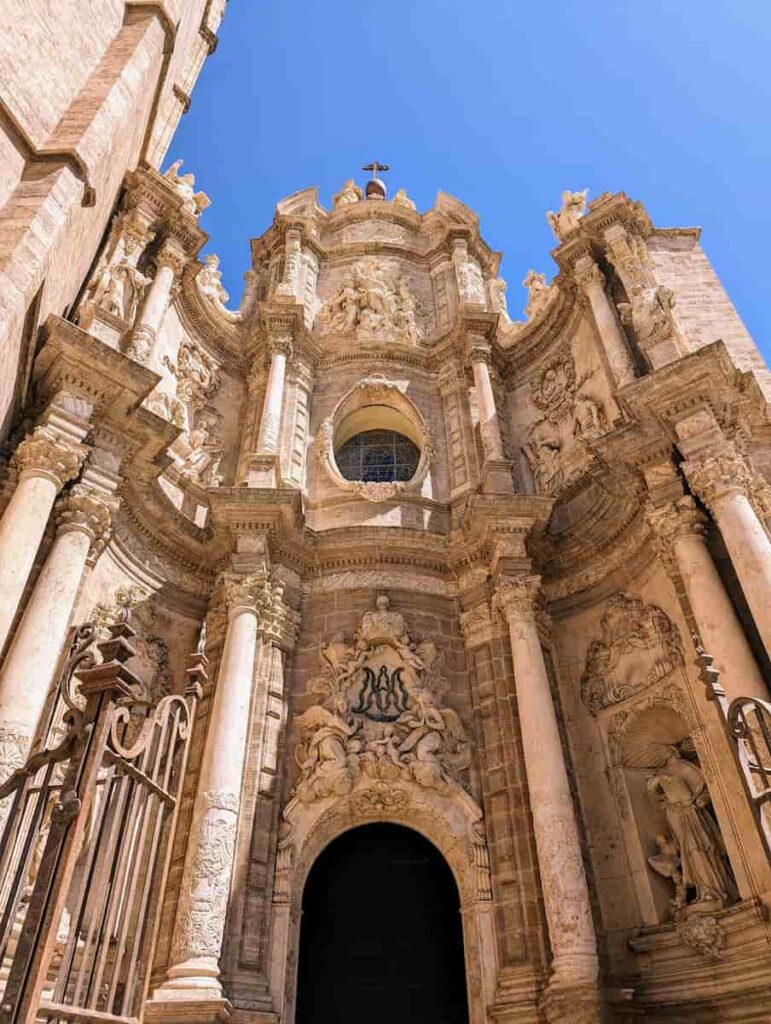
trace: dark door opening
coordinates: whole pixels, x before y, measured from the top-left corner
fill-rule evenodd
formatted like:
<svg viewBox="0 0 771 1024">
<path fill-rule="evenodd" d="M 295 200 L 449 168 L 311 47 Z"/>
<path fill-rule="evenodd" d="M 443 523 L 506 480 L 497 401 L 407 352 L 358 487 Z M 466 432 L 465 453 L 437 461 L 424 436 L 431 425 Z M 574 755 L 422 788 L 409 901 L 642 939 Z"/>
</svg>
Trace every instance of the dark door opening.
<svg viewBox="0 0 771 1024">
<path fill-rule="evenodd" d="M 462 928 L 457 887 L 446 861 L 430 842 L 410 829 L 390 824 L 371 824 L 354 829 L 337 838 L 320 855 L 311 870 L 303 893 L 296 1024 L 456 1024 L 468 1024 Z"/>
</svg>

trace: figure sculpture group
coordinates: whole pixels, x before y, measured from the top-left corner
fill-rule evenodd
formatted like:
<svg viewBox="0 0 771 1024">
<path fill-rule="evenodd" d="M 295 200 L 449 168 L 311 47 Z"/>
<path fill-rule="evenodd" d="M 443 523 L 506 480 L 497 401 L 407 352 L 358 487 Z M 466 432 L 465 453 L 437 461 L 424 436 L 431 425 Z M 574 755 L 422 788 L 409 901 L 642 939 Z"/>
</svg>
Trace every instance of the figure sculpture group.
<svg viewBox="0 0 771 1024">
<path fill-rule="evenodd" d="M 349 334 L 353 333 L 387 337 L 416 345 L 420 335 L 418 305 L 402 275 L 373 261 L 362 261 L 345 274 L 333 295 L 326 301 L 317 316 L 326 333 Z"/>
</svg>

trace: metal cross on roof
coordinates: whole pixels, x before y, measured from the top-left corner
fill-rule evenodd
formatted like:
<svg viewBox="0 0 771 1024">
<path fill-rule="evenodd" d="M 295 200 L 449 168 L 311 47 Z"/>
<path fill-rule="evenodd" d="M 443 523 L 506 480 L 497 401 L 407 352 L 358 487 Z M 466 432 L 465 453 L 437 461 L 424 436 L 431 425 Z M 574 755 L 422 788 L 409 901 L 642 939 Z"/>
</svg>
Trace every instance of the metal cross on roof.
<svg viewBox="0 0 771 1024">
<path fill-rule="evenodd" d="M 362 167 L 363 170 L 372 172 L 373 179 L 376 179 L 379 171 L 387 171 L 390 169 L 388 165 L 374 161 Z"/>
</svg>

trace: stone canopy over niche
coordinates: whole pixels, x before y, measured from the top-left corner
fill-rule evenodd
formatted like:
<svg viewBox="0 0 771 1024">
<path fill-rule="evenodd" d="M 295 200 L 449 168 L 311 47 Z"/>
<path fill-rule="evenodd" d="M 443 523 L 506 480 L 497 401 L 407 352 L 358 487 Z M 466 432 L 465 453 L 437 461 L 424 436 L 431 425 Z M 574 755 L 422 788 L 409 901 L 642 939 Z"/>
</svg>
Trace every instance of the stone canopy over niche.
<svg viewBox="0 0 771 1024">
<path fill-rule="evenodd" d="M 628 698 L 663 679 L 683 663 L 682 641 L 676 627 L 662 609 L 625 592 L 619 592 L 610 599 L 601 620 L 601 637 L 590 643 L 581 684 L 583 702 L 594 713 Z"/>
<path fill-rule="evenodd" d="M 405 779 L 446 794 L 459 787 L 461 774 L 470 764 L 470 745 L 459 715 L 442 704 L 447 684 L 441 673 L 443 654 L 428 638 L 416 645 L 410 639 L 403 616 L 389 608 L 389 598 L 381 594 L 375 610 L 365 612 L 353 644 L 348 646 L 339 635 L 332 638 L 320 651 L 322 672 L 311 681 L 310 689 L 322 698 L 296 719 L 300 737 L 294 753 L 299 771 L 293 795 L 306 804 L 331 795 L 342 796 L 352 792 L 363 776 L 387 782 Z"/>
</svg>

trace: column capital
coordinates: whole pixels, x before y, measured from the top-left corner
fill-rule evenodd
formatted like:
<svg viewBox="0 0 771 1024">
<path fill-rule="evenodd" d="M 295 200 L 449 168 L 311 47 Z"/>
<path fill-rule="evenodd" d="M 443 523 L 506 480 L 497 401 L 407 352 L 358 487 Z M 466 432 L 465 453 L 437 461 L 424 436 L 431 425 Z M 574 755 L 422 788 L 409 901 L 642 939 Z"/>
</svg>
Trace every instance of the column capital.
<svg viewBox="0 0 771 1024">
<path fill-rule="evenodd" d="M 605 279 L 603 274 L 593 257 L 587 255 L 579 258 L 573 266 L 573 277 L 579 287 L 582 291 L 587 292 L 594 288 L 599 288 L 604 289 L 605 283 Z"/>
<path fill-rule="evenodd" d="M 468 364 L 472 366 L 476 363 L 482 363 L 489 367 L 492 365 L 492 348 L 490 342 L 478 336 L 472 336 L 468 341 L 466 347 L 466 359 Z"/>
<path fill-rule="evenodd" d="M 115 501 L 108 500 L 106 496 L 101 495 L 94 489 L 80 483 L 74 486 L 67 495 L 60 499 L 54 509 L 59 533 L 78 531 L 84 532 L 95 546 L 108 538 L 111 527 Z"/>
<path fill-rule="evenodd" d="M 522 574 L 501 577 L 496 584 L 493 600 L 494 607 L 502 614 L 509 624 L 526 621 L 536 624 L 541 582 L 541 578 L 538 574 Z"/>
<path fill-rule="evenodd" d="M 675 541 L 684 536 L 703 535 L 706 520 L 704 516 L 698 509 L 694 500 L 689 494 L 673 502 L 657 508 L 649 502 L 645 509 L 645 518 L 656 538 L 669 549 Z"/>
<path fill-rule="evenodd" d="M 189 258 L 187 254 L 182 250 L 176 242 L 171 239 L 167 239 L 160 247 L 155 257 L 155 264 L 157 269 L 165 267 L 169 268 L 173 271 L 175 276 L 180 275 L 183 271 L 188 262 Z"/>
<path fill-rule="evenodd" d="M 262 569 L 252 573 L 241 575 L 230 572 L 223 573 L 220 579 L 221 596 L 228 613 L 232 614 L 241 610 L 249 610 L 255 612 L 264 605 L 268 599 L 269 591 L 269 580 L 268 573 Z"/>
<path fill-rule="evenodd" d="M 66 483 L 77 477 L 86 454 L 85 448 L 64 438 L 48 426 L 38 426 L 31 435 L 19 444 L 13 456 L 13 462 L 21 477 L 26 476 L 40 476 L 52 480 L 60 490 Z"/>
<path fill-rule="evenodd" d="M 689 484 L 696 496 L 713 512 L 715 504 L 725 497 L 738 494 L 747 495 L 751 482 L 751 474 L 745 461 L 733 444 L 728 443 L 721 451 L 698 460 L 687 460 L 682 466 Z"/>
<path fill-rule="evenodd" d="M 292 334 L 274 334 L 270 333 L 267 339 L 267 347 L 271 356 L 278 354 L 285 356 L 287 359 L 291 358 L 293 351 Z"/>
<path fill-rule="evenodd" d="M 465 646 L 469 650 L 473 650 L 491 641 L 494 634 L 494 626 L 489 603 L 485 601 L 461 613 L 459 617 L 459 625 Z"/>
</svg>

